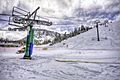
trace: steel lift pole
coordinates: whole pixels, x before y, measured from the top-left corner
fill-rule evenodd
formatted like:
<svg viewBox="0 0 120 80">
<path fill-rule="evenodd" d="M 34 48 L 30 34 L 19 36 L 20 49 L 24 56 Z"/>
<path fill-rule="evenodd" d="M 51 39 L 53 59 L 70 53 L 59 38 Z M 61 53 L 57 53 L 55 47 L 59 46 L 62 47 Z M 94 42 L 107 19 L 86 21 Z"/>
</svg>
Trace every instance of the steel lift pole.
<svg viewBox="0 0 120 80">
<path fill-rule="evenodd" d="M 33 41 L 34 35 L 34 31 L 32 27 L 33 27 L 32 23 L 31 25 L 28 25 L 30 29 L 28 34 L 27 37 L 26 43 L 25 54 L 23 58 L 24 59 L 31 59 L 31 57 L 33 50 Z"/>
<path fill-rule="evenodd" d="M 33 22 L 35 19 L 37 12 L 37 10 L 41 7 L 38 7 L 32 14 L 28 15 L 27 19 L 28 18 L 29 19 L 33 14 L 34 16 L 34 18 L 32 22 L 28 25 L 29 31 L 28 36 L 27 34 L 26 47 L 25 54 L 23 58 L 24 59 L 31 59 L 31 57 L 33 50 L 33 43 L 34 33 L 33 26 Z"/>
<path fill-rule="evenodd" d="M 100 21 L 98 20 L 95 21 L 97 32 L 97 41 L 100 41 L 99 30 L 99 25 Z"/>
</svg>

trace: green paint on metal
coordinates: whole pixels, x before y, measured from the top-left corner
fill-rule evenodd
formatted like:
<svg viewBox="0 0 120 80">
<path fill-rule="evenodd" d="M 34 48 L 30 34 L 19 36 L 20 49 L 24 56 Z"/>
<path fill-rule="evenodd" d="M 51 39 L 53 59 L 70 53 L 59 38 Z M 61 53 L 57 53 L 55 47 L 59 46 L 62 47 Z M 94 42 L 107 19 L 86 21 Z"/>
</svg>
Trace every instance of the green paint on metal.
<svg viewBox="0 0 120 80">
<path fill-rule="evenodd" d="M 26 49 L 24 57 L 29 56 L 29 35 L 27 36 L 26 45 Z"/>
<path fill-rule="evenodd" d="M 29 34 L 30 34 L 30 38 L 28 39 L 30 39 L 30 43 L 34 42 L 33 41 L 34 34 L 34 30 L 32 29 Z"/>
<path fill-rule="evenodd" d="M 30 51 L 30 43 L 33 43 L 34 30 L 32 29 L 32 25 L 29 25 L 30 28 L 29 33 L 27 37 L 26 44 L 26 49 L 25 53 L 24 58 L 31 58 Z"/>
</svg>

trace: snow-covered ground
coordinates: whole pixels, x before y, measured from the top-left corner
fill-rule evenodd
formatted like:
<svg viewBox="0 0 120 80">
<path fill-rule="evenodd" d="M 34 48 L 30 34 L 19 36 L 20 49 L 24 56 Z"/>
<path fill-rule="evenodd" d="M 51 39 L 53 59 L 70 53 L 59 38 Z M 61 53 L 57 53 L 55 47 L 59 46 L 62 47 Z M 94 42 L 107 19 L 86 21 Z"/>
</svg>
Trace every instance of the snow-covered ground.
<svg viewBox="0 0 120 80">
<path fill-rule="evenodd" d="M 42 50 L 39 48 L 34 48 L 33 57 L 32 55 L 32 60 L 30 60 L 20 59 L 25 55 L 23 54 L 16 54 L 17 48 L 0 48 L 0 80 L 120 80 L 120 50 L 79 50 L 61 49 L 54 49 Z"/>
<path fill-rule="evenodd" d="M 0 80 L 120 80 L 120 32 L 120 22 L 110 23 L 109 27 L 104 27 L 102 26 L 98 29 L 100 29 L 100 41 L 98 42 L 96 38 L 96 30 L 95 28 L 77 36 L 66 40 L 61 42 L 62 43 L 57 44 L 52 47 L 47 46 L 49 45 L 38 46 L 34 46 L 34 52 L 33 50 L 32 60 L 21 59 L 25 55 L 23 54 L 16 54 L 16 53 L 19 48 L 0 48 Z M 62 44 L 65 43 L 65 45 Z"/>
<path fill-rule="evenodd" d="M 120 20 L 112 23 L 110 23 L 108 25 L 108 27 L 100 26 L 99 27 L 100 41 L 97 41 L 97 34 L 96 30 L 97 32 L 96 28 L 92 29 L 87 32 L 83 33 L 79 35 L 68 39 L 63 41 L 62 42 L 55 45 L 53 46 L 55 47 L 59 47 L 63 48 L 64 46 L 64 48 L 77 49 L 120 49 Z"/>
</svg>

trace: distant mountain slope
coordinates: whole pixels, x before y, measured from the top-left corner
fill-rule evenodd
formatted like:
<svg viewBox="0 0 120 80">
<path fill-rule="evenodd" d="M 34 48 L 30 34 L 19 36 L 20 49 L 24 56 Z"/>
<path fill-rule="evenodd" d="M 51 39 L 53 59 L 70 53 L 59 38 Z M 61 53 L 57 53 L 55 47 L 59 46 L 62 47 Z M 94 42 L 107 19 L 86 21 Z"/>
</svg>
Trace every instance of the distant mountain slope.
<svg viewBox="0 0 120 80">
<path fill-rule="evenodd" d="M 27 31 L 0 31 L 0 38 L 11 40 L 15 41 L 18 40 L 19 40 L 27 36 Z"/>
<path fill-rule="evenodd" d="M 21 41 L 26 40 L 27 32 L 28 31 L 13 31 L 1 30 L 0 33 L 0 38 L 5 39 L 12 41 Z M 41 43 L 45 41 L 46 40 L 53 40 L 54 39 L 56 34 L 60 34 L 59 33 L 51 31 L 50 31 L 43 29 L 35 29 L 34 34 L 34 39 L 38 41 L 40 42 L 38 43 Z"/>
<path fill-rule="evenodd" d="M 56 36 L 57 35 L 60 33 L 56 32 L 43 29 L 37 29 L 35 30 L 34 39 L 40 41 L 38 42 L 42 43 L 46 40 L 48 40 L 52 41 Z"/>
<path fill-rule="evenodd" d="M 53 46 L 56 47 L 62 47 L 74 49 L 113 49 L 113 48 L 115 49 L 120 48 L 120 21 L 116 21 L 118 22 L 109 23 L 109 26 L 108 27 L 100 26 L 99 25 L 100 40 L 101 41 L 97 41 L 96 28 L 92 29 L 87 32 L 81 34 L 72 38 L 62 41 L 62 42 L 55 45 Z"/>
</svg>

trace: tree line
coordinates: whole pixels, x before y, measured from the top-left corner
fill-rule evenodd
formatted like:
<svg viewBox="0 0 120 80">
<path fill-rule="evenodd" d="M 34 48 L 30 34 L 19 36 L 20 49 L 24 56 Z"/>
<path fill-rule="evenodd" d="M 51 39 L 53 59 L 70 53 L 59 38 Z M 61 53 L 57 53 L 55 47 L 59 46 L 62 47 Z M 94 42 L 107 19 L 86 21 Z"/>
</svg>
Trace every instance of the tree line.
<svg viewBox="0 0 120 80">
<path fill-rule="evenodd" d="M 67 39 L 75 36 L 85 32 L 93 28 L 91 27 L 86 27 L 83 25 L 81 25 L 81 27 L 73 29 L 75 30 L 73 31 L 68 34 L 65 32 L 65 33 L 61 35 L 62 34 L 55 34 L 55 38 L 54 39 L 51 43 L 50 45 L 53 45 Z"/>
</svg>

